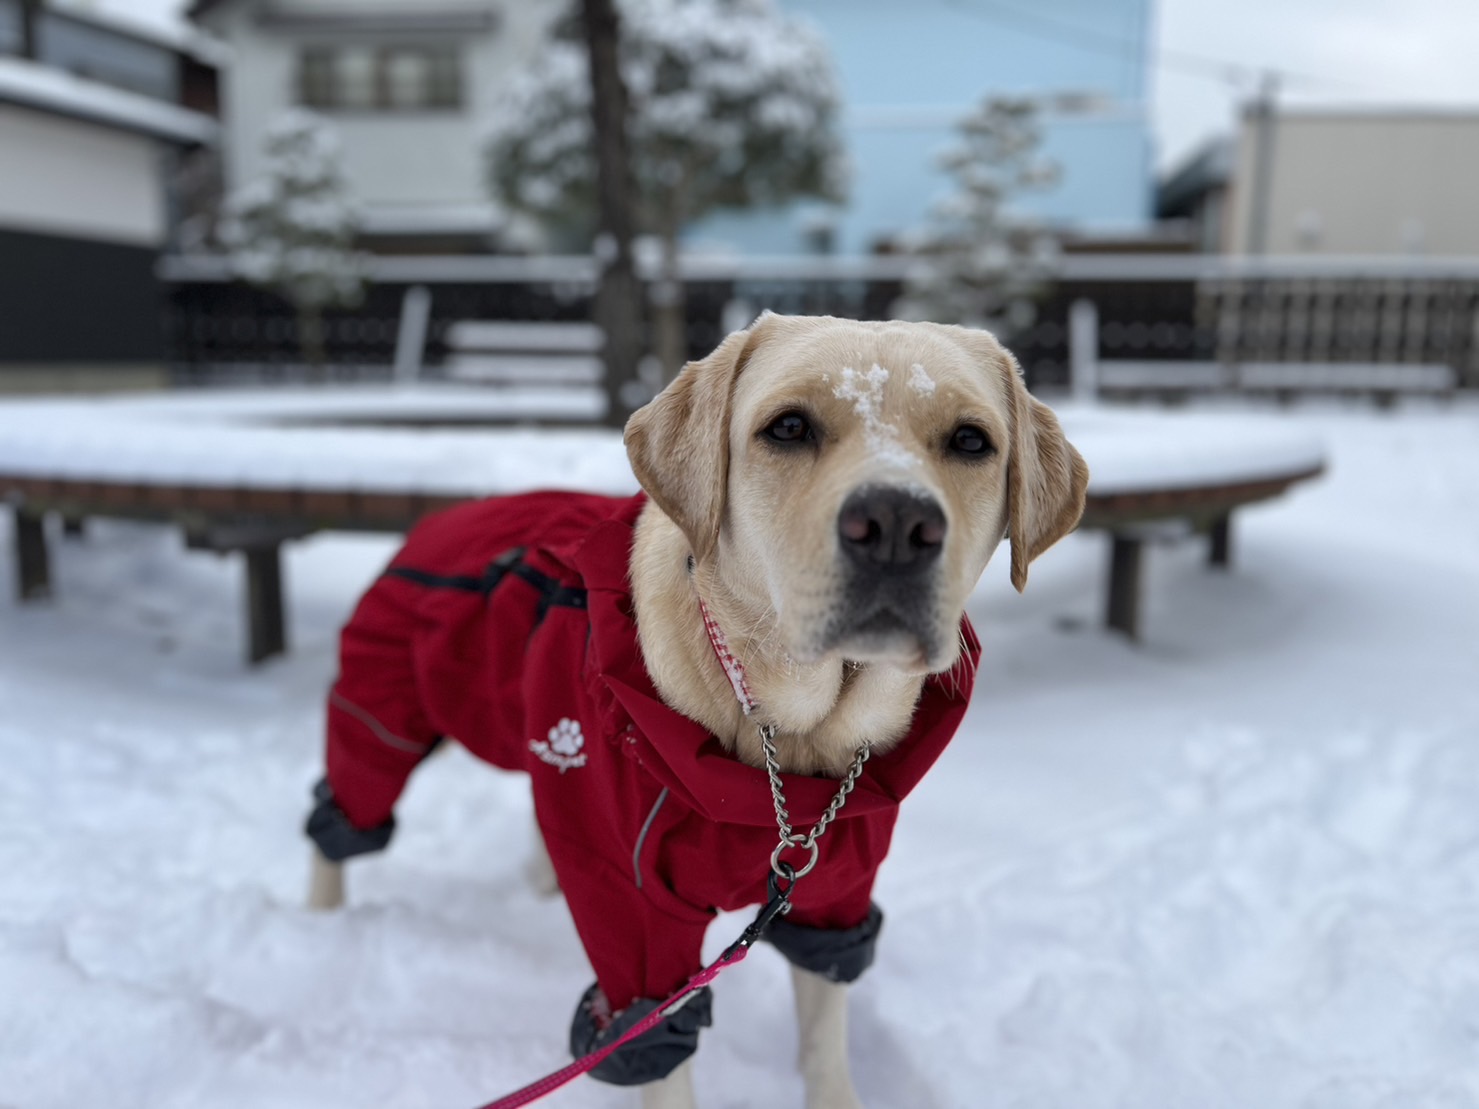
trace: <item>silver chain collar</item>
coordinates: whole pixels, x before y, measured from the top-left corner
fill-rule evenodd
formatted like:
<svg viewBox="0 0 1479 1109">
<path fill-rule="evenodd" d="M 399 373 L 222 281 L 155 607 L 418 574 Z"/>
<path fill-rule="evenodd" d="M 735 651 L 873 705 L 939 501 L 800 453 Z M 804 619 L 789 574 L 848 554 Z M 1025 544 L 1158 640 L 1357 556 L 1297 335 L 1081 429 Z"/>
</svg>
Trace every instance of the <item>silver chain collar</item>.
<svg viewBox="0 0 1479 1109">
<path fill-rule="evenodd" d="M 781 781 L 778 757 L 774 741 L 777 729 L 774 724 L 758 725 L 780 836 L 779 841 L 771 857 L 771 866 L 776 875 L 793 882 L 810 872 L 818 862 L 819 850 L 818 841 L 841 810 L 854 788 L 871 753 L 870 744 L 864 743 L 857 748 L 850 766 L 836 793 L 816 825 L 804 836 L 797 834 L 792 828 Z M 808 849 L 811 855 L 803 867 L 795 868 L 781 862 L 781 854 L 789 848 Z"/>
</svg>

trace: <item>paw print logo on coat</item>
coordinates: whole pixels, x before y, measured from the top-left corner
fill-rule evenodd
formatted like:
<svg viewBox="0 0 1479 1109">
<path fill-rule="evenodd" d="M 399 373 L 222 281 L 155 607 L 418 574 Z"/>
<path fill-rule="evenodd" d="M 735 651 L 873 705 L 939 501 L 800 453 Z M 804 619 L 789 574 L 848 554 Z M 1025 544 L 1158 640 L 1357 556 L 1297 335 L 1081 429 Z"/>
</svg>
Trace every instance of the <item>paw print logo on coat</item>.
<svg viewBox="0 0 1479 1109">
<path fill-rule="evenodd" d="M 557 724 L 549 729 L 546 740 L 530 740 L 529 748 L 541 760 L 559 769 L 562 774 L 569 769 L 583 767 L 586 763 L 587 757 L 583 750 L 585 741 L 579 721 L 562 717 Z"/>
</svg>

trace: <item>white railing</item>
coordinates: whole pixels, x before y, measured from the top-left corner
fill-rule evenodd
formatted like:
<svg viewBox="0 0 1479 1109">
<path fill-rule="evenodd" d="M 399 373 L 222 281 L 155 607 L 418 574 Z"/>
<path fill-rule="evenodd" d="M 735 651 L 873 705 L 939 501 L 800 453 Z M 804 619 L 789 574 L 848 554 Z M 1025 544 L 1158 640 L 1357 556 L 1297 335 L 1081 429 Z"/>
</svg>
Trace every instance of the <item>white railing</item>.
<svg viewBox="0 0 1479 1109">
<path fill-rule="evenodd" d="M 1479 280 L 1479 257 L 1341 256 L 1304 255 L 1252 257 L 1202 254 L 1065 254 L 1057 262 L 1053 276 L 1062 281 L 1103 282 L 1139 282 L 1357 278 L 1404 280 Z M 519 282 L 593 282 L 599 272 L 591 255 L 470 256 L 375 256 L 369 263 L 370 280 L 390 283 Z M 680 272 L 686 280 L 890 281 L 906 279 L 921 263 L 904 255 L 756 256 L 717 256 L 692 254 L 680 258 Z M 229 261 L 224 255 L 169 255 L 160 260 L 158 274 L 167 282 L 209 282 L 233 280 Z M 655 262 L 639 265 L 640 275 L 648 280 L 657 277 Z"/>
</svg>

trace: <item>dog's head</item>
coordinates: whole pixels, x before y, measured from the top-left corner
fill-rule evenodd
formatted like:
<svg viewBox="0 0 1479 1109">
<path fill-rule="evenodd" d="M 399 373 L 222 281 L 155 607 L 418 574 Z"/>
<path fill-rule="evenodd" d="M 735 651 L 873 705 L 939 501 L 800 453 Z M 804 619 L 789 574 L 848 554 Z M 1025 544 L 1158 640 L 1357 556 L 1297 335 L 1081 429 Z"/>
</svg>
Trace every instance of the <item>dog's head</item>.
<svg viewBox="0 0 1479 1109">
<path fill-rule="evenodd" d="M 1013 585 L 1024 588 L 1029 562 L 1077 525 L 1089 472 L 1050 410 L 1027 394 L 1014 359 L 988 332 L 924 323 L 872 323 L 766 314 L 747 330 L 730 335 L 710 357 L 691 364 L 626 426 L 626 444 L 635 473 L 654 503 L 683 530 L 699 565 L 711 566 L 737 595 L 774 609 L 781 648 L 801 662 L 829 655 L 932 672 L 948 669 L 959 655 L 957 628 L 967 597 L 1002 537 L 1010 534 Z"/>
</svg>

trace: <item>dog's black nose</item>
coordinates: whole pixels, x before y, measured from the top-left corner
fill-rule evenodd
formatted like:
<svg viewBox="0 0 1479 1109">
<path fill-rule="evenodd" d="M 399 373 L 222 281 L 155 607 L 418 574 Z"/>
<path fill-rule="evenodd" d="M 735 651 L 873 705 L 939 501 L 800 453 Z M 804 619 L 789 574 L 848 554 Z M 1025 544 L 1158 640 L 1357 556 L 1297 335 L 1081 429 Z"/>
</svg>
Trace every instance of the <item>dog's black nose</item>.
<svg viewBox="0 0 1479 1109">
<path fill-rule="evenodd" d="M 946 531 L 946 522 L 942 508 L 935 499 L 923 494 L 890 486 L 867 486 L 853 492 L 845 502 L 838 516 L 838 531 L 840 546 L 854 562 L 867 569 L 886 572 L 910 572 L 928 569 L 940 555 Z"/>
</svg>

